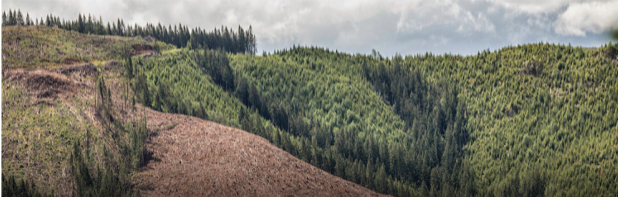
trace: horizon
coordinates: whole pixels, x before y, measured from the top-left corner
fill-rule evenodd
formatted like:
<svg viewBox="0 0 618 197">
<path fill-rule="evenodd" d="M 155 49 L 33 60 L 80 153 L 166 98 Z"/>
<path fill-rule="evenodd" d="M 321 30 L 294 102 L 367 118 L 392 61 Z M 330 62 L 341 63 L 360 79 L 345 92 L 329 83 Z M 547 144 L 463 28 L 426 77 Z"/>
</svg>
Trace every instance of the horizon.
<svg viewBox="0 0 618 197">
<path fill-rule="evenodd" d="M 238 2 L 199 1 L 193 2 L 159 1 L 155 4 L 141 1 L 121 1 L 123 2 L 64 0 L 48 1 L 30 0 L 11 0 L 2 2 L 3 11 L 18 9 L 24 14 L 28 13 L 35 18 L 40 18 L 50 14 L 69 20 L 75 20 L 79 13 L 103 18 L 104 23 L 121 18 L 128 24 L 180 24 L 187 25 L 191 28 L 200 27 L 209 30 L 222 26 L 247 28 L 252 25 L 257 38 L 258 55 L 263 51 L 272 52 L 295 45 L 324 47 L 352 54 L 370 54 L 373 48 L 386 56 L 391 57 L 397 54 L 409 55 L 421 53 L 471 55 L 487 49 L 494 51 L 504 47 L 543 42 L 585 47 L 598 47 L 611 41 L 609 32 L 618 27 L 618 13 L 611 11 L 612 7 L 618 7 L 618 1 L 612 0 L 587 1 L 573 0 L 540 2 L 528 1 L 463 0 L 428 2 L 419 1 L 407 2 L 391 1 L 383 2 L 370 0 L 361 2 L 347 1 L 334 3 L 307 1 L 286 2 L 270 1 L 263 3 L 251 1 L 244 3 Z"/>
</svg>

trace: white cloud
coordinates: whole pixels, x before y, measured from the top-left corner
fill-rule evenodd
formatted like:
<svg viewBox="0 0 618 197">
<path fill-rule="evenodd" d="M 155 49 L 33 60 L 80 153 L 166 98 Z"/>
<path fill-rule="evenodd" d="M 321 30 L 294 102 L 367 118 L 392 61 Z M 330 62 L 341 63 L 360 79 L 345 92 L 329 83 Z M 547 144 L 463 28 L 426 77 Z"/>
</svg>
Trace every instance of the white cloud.
<svg viewBox="0 0 618 197">
<path fill-rule="evenodd" d="M 293 44 L 310 45 L 317 45 L 354 53 L 358 52 L 365 53 L 374 48 L 387 55 L 397 52 L 405 54 L 429 51 L 439 52 L 474 53 L 479 50 L 513 44 L 541 41 L 539 39 L 569 42 L 572 35 L 593 36 L 606 29 L 611 25 L 610 20 L 600 20 L 603 16 L 616 19 L 616 14 L 608 10 L 616 7 L 617 0 L 603 0 L 593 3 L 582 0 L 556 0 L 552 1 L 536 0 L 377 0 L 241 0 L 232 1 L 212 0 L 159 0 L 153 1 L 139 0 L 2 0 L 3 9 L 20 8 L 39 18 L 50 13 L 66 19 L 75 20 L 79 12 L 102 17 L 104 21 L 114 21 L 118 18 L 123 18 L 126 24 L 134 24 L 157 23 L 177 25 L 181 23 L 192 28 L 197 26 L 207 29 L 219 28 L 223 25 L 234 28 L 252 26 L 257 38 L 259 50 L 269 51 L 289 47 Z"/>
<path fill-rule="evenodd" d="M 555 32 L 559 34 L 566 35 L 586 36 L 587 32 L 600 33 L 611 29 L 612 28 L 618 27 L 618 1 L 614 1 L 612 2 L 588 2 L 571 4 L 566 11 L 559 15 L 557 21 L 555 21 Z"/>
<path fill-rule="evenodd" d="M 504 7 L 514 12 L 520 13 L 535 14 L 556 12 L 557 11 L 564 7 L 574 3 L 590 2 L 590 0 L 486 0 L 493 3 Z M 614 1 L 612 0 L 600 0 L 603 1 Z"/>
</svg>

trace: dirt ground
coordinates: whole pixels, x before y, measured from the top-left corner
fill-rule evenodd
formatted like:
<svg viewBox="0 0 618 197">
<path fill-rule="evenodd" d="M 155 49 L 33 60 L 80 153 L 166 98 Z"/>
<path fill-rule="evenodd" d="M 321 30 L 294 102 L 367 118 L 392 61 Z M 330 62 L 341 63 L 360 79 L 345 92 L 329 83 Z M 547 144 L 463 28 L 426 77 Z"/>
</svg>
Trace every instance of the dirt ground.
<svg viewBox="0 0 618 197">
<path fill-rule="evenodd" d="M 138 175 L 137 185 L 145 189 L 140 192 L 146 196 L 301 196 L 378 196 L 379 194 L 353 183 L 327 173 L 298 159 L 273 145 L 263 138 L 244 131 L 197 118 L 178 114 L 167 114 L 147 109 L 149 128 L 162 128 L 154 134 L 147 146 L 148 150 L 153 152 L 152 157 Z"/>
</svg>

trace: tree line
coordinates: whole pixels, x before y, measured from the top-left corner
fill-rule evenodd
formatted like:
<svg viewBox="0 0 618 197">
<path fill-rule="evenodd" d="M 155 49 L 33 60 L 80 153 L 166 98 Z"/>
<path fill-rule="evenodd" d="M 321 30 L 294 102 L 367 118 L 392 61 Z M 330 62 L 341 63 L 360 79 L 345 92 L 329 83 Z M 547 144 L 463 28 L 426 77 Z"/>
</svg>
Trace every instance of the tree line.
<svg viewBox="0 0 618 197">
<path fill-rule="evenodd" d="M 104 23 L 101 17 L 97 18 L 91 15 L 79 14 L 77 20 L 64 20 L 57 16 L 48 15 L 44 18 L 31 18 L 27 12 L 25 18 L 20 10 L 9 10 L 8 14 L 3 10 L 2 26 L 22 26 L 39 25 L 59 28 L 86 34 L 123 36 L 131 37 L 140 36 L 144 37 L 151 36 L 158 40 L 181 47 L 218 49 L 233 53 L 246 53 L 255 54 L 257 51 L 256 39 L 251 26 L 246 30 L 239 26 L 235 32 L 233 28 L 222 26 L 211 31 L 198 27 L 191 29 L 186 25 L 181 24 L 175 25 L 170 24 L 166 26 L 160 23 L 156 24 L 148 23 L 144 26 L 127 24 L 121 19 L 115 21 Z"/>
</svg>

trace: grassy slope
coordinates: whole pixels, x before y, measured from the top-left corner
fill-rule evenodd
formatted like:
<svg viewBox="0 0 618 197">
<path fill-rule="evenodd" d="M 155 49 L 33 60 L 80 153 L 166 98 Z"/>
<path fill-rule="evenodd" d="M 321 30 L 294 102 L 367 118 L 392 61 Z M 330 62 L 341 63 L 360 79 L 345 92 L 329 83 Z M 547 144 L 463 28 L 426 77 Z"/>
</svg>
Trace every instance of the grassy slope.
<svg viewBox="0 0 618 197">
<path fill-rule="evenodd" d="M 3 66 L 13 68 L 20 67 L 37 68 L 46 67 L 63 64 L 69 64 L 100 61 L 115 59 L 121 56 L 123 51 L 130 50 L 133 44 L 139 44 L 154 45 L 151 43 L 147 43 L 143 39 L 115 36 L 97 36 L 79 33 L 56 28 L 52 28 L 43 26 L 30 26 L 22 27 L 12 26 L 2 27 L 2 46 Z M 170 45 L 166 45 L 161 43 L 163 49 L 174 48 Z"/>
<path fill-rule="evenodd" d="M 3 81 L 3 113 L 2 142 L 3 156 L 2 172 L 3 176 L 15 175 L 16 178 L 33 180 L 36 185 L 46 191 L 53 190 L 65 194 L 69 191 L 63 191 L 62 188 L 70 188 L 69 184 L 72 178 L 67 173 L 70 169 L 69 158 L 71 151 L 71 147 L 76 141 L 85 139 L 86 129 L 93 133 L 99 130 L 89 122 L 78 121 L 73 113 L 69 111 L 68 107 L 62 100 L 55 100 L 54 105 L 37 104 L 34 99 L 29 97 L 30 92 L 18 84 L 13 82 Z M 94 151 L 92 155 L 98 155 Z"/>
<path fill-rule="evenodd" d="M 86 88 L 80 88 L 78 92 L 49 97 L 37 97 L 38 93 L 32 92 L 28 89 L 27 84 L 17 81 L 10 81 L 3 75 L 2 90 L 2 145 L 3 155 L 2 172 L 3 176 L 13 175 L 19 180 L 25 178 L 37 185 L 40 191 L 68 195 L 72 193 L 72 188 L 75 188 L 69 160 L 73 145 L 80 142 L 84 155 L 88 155 L 87 162 L 92 166 L 104 167 L 106 158 L 111 161 L 118 161 L 122 156 L 118 146 L 108 132 L 102 132 L 100 122 L 94 119 L 94 80 L 92 76 L 85 76 L 71 79 L 84 84 Z M 69 58 L 81 57 L 80 61 L 100 61 L 94 65 L 99 67 L 105 64 L 105 60 L 111 60 L 117 57 L 112 51 L 124 46 L 143 42 L 135 38 L 108 37 L 85 35 L 58 29 L 40 26 L 28 27 L 3 27 L 3 73 L 12 68 L 38 68 L 51 69 L 62 65 L 64 59 Z M 118 69 L 106 74 L 107 80 L 119 82 Z M 43 50 L 39 53 L 40 48 L 36 48 L 36 53 L 30 47 L 34 45 L 44 44 Z M 19 45 L 15 45 L 14 39 L 20 38 Z M 61 54 L 57 51 L 69 50 Z M 92 43 L 103 42 L 98 46 Z M 85 152 L 87 146 L 90 151 Z"/>
</svg>

